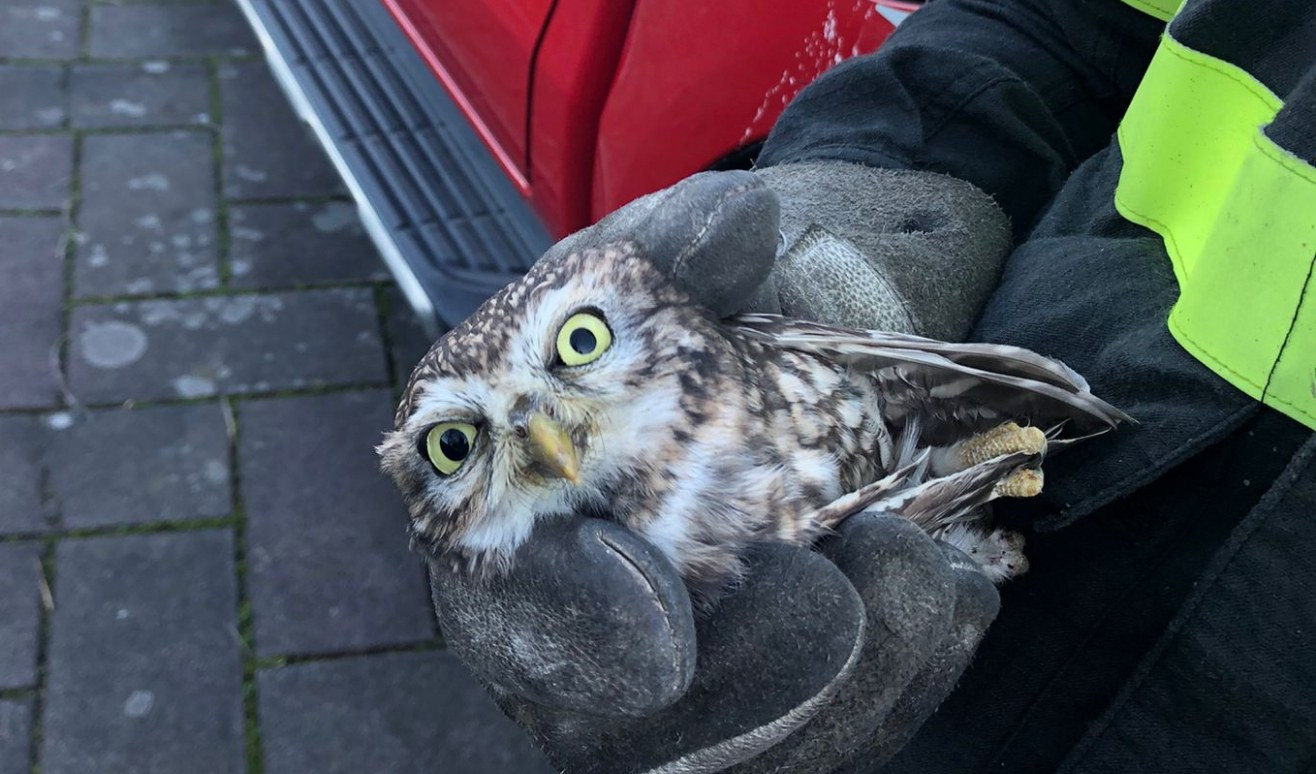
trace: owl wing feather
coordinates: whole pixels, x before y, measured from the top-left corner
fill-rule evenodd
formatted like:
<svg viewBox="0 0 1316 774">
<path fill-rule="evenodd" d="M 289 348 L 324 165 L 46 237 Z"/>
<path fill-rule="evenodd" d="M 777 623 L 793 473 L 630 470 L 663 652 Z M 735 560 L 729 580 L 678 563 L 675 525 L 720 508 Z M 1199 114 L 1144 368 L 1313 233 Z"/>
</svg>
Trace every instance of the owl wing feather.
<svg viewBox="0 0 1316 774">
<path fill-rule="evenodd" d="M 1114 428 L 1118 423 L 1134 421 L 1129 415 L 1094 395 L 1083 377 L 1059 361 L 1017 346 L 982 343 L 949 343 L 906 334 L 850 329 L 770 315 L 748 314 L 728 319 L 730 331 L 773 347 L 811 354 L 866 372 L 877 382 L 885 404 L 882 411 L 887 420 L 900 425 L 910 417 L 920 418 L 923 443 L 944 446 L 1012 419 L 1047 428 L 1073 428 L 1086 435 Z"/>
</svg>

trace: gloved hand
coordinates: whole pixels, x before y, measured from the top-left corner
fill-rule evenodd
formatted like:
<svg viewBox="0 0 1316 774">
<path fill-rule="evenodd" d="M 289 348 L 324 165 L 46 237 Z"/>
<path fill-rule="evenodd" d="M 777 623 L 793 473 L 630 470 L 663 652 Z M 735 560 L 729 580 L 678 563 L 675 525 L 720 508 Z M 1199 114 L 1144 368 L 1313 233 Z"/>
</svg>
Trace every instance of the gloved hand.
<svg viewBox="0 0 1316 774">
<path fill-rule="evenodd" d="M 852 518 L 812 549 L 771 543 L 755 547 L 744 584 L 725 596 L 713 614 L 696 620 L 677 570 L 653 546 L 618 524 L 576 517 L 542 524 L 516 554 L 510 574 L 488 581 L 475 581 L 441 561 L 431 563 L 432 590 L 439 623 L 451 648 L 482 681 L 506 713 L 528 730 L 556 765 L 570 772 L 792 772 L 873 771 L 898 750 L 949 691 L 999 607 L 996 592 L 970 559 L 898 517 L 865 515 Z M 946 293 L 978 301 L 963 309 L 911 303 L 921 297 L 907 286 L 915 272 L 887 271 L 894 245 L 911 242 L 909 223 L 963 228 L 957 207 L 927 208 L 928 201 L 958 201 L 955 196 L 910 195 L 911 178 L 891 183 L 906 194 L 876 209 L 890 219 L 869 224 L 889 239 L 862 239 L 838 250 L 824 242 L 845 240 L 845 226 L 804 224 L 779 213 L 808 214 L 767 187 L 792 188 L 784 168 L 775 174 L 725 173 L 699 175 L 634 203 L 552 247 L 553 252 L 629 240 L 700 300 L 723 315 L 748 308 L 791 310 L 809 301 L 824 319 L 832 311 L 858 315 L 866 303 L 898 304 L 869 310 L 878 317 L 901 313 L 916 332 L 925 324 L 967 327 L 989 287 L 969 287 L 962 274 L 995 278 L 1000 255 L 956 253 L 948 240 L 928 261 L 954 283 Z M 782 232 L 816 238 L 783 268 L 775 259 Z M 810 300 L 789 295 L 804 282 L 806 265 L 818 269 L 823 292 Z M 881 281 L 842 283 L 844 268 L 867 272 Z M 981 259 L 990 269 L 954 271 L 949 262 Z M 941 177 L 924 179 L 931 188 L 964 186 Z M 871 196 L 884 195 L 874 177 Z"/>
</svg>

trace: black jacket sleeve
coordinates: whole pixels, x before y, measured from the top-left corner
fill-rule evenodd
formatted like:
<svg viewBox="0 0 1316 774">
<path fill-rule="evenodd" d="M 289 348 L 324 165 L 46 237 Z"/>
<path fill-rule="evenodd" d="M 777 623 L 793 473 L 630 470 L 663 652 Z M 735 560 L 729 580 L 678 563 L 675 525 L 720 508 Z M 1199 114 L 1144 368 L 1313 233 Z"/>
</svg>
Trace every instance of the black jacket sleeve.
<svg viewBox="0 0 1316 774">
<path fill-rule="evenodd" d="M 784 112 L 767 141 L 758 162 L 763 166 L 806 160 L 843 160 L 876 166 L 942 172 L 970 182 L 995 197 L 1012 220 L 1016 240 L 1024 235 L 1076 165 L 1107 145 L 1155 49 L 1163 23 L 1116 0 L 934 0 L 903 23 L 876 53 L 839 64 L 802 92 Z"/>
</svg>

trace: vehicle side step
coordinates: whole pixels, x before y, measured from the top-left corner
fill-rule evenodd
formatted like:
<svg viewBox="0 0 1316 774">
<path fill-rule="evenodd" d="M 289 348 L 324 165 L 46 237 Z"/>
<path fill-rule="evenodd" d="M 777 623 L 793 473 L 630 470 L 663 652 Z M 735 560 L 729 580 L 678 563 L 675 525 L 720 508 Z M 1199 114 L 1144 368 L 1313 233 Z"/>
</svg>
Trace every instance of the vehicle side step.
<svg viewBox="0 0 1316 774">
<path fill-rule="evenodd" d="M 357 201 L 364 224 L 410 303 L 432 336 L 467 317 L 483 300 L 520 275 L 552 243 L 548 233 L 471 128 L 460 111 L 379 0 L 237 0 L 262 43 L 271 68 L 298 114 L 310 125 Z"/>
</svg>

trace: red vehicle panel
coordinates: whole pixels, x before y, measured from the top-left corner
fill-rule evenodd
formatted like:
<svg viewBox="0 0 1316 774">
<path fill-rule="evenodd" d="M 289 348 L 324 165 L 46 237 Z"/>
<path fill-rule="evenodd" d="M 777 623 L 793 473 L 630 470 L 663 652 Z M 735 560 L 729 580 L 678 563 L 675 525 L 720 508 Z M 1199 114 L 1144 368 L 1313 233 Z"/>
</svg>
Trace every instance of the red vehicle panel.
<svg viewBox="0 0 1316 774">
<path fill-rule="evenodd" d="M 790 99 L 822 72 L 849 57 L 875 50 L 894 28 L 894 20 L 918 7 L 903 0 L 794 0 L 765 9 L 764 4 L 738 0 L 383 0 L 513 181 L 520 187 L 551 232 L 559 236 L 583 227 L 634 198 L 667 185 L 761 142 Z"/>
<path fill-rule="evenodd" d="M 527 167 L 527 116 L 529 84 L 535 50 L 554 0 L 516 0 L 507 3 L 484 0 L 383 0 L 432 69 L 456 99 L 509 174 L 525 193 L 525 174 Z"/>
<path fill-rule="evenodd" d="M 673 13 L 672 2 L 641 0 L 632 18 L 631 32 L 599 126 L 590 215 L 595 219 L 638 197 L 712 165 L 738 149 L 762 140 L 792 96 L 842 59 L 875 50 L 895 27 L 878 13 L 872 0 L 834 0 L 770 4 L 745 0 L 680 4 L 680 13 Z"/>
</svg>

